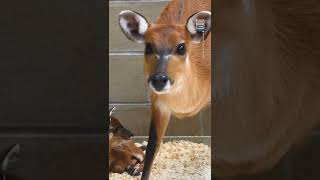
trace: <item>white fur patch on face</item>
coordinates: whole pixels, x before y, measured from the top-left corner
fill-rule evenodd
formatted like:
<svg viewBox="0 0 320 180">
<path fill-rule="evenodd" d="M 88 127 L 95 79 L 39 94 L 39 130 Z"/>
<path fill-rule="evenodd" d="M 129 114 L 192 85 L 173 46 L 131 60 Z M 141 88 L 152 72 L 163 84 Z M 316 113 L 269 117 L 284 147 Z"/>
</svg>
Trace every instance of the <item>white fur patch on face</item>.
<svg viewBox="0 0 320 180">
<path fill-rule="evenodd" d="M 168 59 L 173 55 L 171 54 L 167 54 L 169 55 L 164 55 L 163 57 L 166 61 L 170 60 Z M 160 55 L 159 54 L 155 54 L 155 55 L 158 61 L 160 59 Z"/>
<path fill-rule="evenodd" d="M 169 90 L 171 86 L 170 81 L 167 81 L 167 82 L 164 88 L 162 89 L 165 90 Z"/>
<path fill-rule="evenodd" d="M 167 61 L 172 55 L 170 53 L 169 55 L 165 55 L 164 57 Z"/>
</svg>

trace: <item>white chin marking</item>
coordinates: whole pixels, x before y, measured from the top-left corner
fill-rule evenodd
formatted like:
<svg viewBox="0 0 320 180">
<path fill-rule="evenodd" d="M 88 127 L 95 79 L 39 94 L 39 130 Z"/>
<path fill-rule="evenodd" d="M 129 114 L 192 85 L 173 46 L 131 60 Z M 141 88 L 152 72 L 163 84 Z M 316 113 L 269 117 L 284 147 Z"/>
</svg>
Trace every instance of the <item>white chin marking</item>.
<svg viewBox="0 0 320 180">
<path fill-rule="evenodd" d="M 171 86 L 170 81 L 167 81 L 166 85 L 165 86 L 161 91 L 157 91 L 152 85 L 153 84 L 149 83 L 150 88 L 157 94 L 165 94 L 169 93 L 170 88 Z"/>
</svg>

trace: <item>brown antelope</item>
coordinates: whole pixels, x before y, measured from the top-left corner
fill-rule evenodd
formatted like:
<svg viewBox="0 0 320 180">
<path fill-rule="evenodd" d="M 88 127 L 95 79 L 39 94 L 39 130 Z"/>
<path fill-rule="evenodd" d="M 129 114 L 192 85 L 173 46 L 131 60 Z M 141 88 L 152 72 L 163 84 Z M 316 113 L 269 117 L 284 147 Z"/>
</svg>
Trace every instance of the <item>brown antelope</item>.
<svg viewBox="0 0 320 180">
<path fill-rule="evenodd" d="M 144 156 L 144 152 L 145 146 L 137 147 L 132 139 L 133 134 L 128 130 L 122 126 L 118 119 L 111 116 L 111 115 L 114 110 L 114 107 L 109 114 L 109 121 L 110 119 L 109 126 L 109 172 L 118 173 L 128 172 L 128 174 L 135 176 L 140 174 L 142 170 L 143 166 Z"/>
<path fill-rule="evenodd" d="M 144 64 L 145 76 L 149 85 L 152 90 L 150 96 L 152 113 L 147 150 L 142 179 L 149 179 L 152 164 L 164 136 L 171 115 L 181 118 L 188 117 L 195 115 L 203 108 L 209 104 L 211 100 L 211 0 L 173 0 L 164 9 L 156 23 L 150 23 L 140 14 L 136 12 L 128 10 L 122 11 L 119 15 L 119 23 L 122 30 L 129 39 L 136 42 L 145 44 L 145 59 Z M 198 31 L 197 22 L 204 22 L 204 28 L 202 32 Z"/>
</svg>

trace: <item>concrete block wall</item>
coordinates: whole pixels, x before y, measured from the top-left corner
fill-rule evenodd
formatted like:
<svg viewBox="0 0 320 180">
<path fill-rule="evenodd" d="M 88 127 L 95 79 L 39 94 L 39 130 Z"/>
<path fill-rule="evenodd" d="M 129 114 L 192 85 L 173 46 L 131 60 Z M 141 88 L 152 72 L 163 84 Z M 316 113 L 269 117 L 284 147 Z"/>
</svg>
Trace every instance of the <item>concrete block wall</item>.
<svg viewBox="0 0 320 180">
<path fill-rule="evenodd" d="M 123 10 L 133 10 L 138 12 L 145 16 L 149 22 L 154 22 L 157 18 L 162 10 L 169 1 L 161 0 L 154 0 L 128 1 L 122 0 L 120 1 L 109 1 L 109 106 L 116 106 L 117 110 L 115 116 L 119 118 L 123 124 L 137 136 L 147 136 L 149 131 L 150 117 L 150 102 L 148 96 L 148 89 L 143 74 L 143 53 L 144 45 L 132 42 L 125 37 L 118 24 L 118 14 Z M 211 108 L 210 106 L 196 116 L 192 118 L 180 120 L 172 117 L 167 131 L 166 136 L 211 136 Z"/>
</svg>

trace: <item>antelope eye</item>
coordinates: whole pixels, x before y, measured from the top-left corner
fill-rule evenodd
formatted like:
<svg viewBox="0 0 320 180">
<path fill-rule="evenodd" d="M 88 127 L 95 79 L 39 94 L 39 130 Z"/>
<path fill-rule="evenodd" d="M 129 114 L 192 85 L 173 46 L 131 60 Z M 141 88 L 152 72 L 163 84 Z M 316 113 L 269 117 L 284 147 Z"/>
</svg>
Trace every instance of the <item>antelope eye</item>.
<svg viewBox="0 0 320 180">
<path fill-rule="evenodd" d="M 185 55 L 186 51 L 185 43 L 182 43 L 178 45 L 176 51 L 179 55 Z"/>
<path fill-rule="evenodd" d="M 151 54 L 153 51 L 152 47 L 150 43 L 146 43 L 145 50 L 145 54 Z"/>
</svg>

